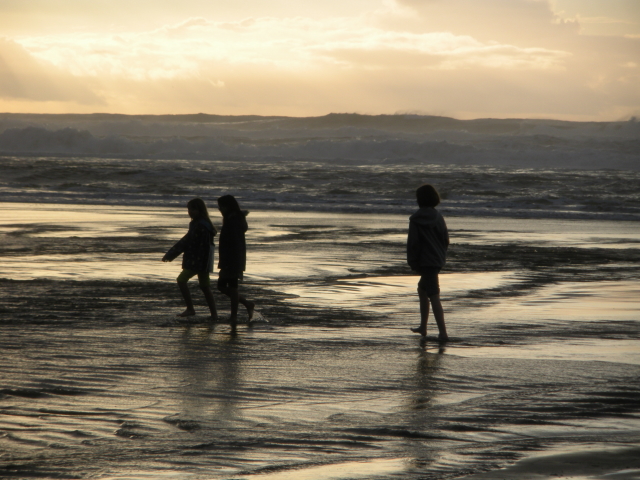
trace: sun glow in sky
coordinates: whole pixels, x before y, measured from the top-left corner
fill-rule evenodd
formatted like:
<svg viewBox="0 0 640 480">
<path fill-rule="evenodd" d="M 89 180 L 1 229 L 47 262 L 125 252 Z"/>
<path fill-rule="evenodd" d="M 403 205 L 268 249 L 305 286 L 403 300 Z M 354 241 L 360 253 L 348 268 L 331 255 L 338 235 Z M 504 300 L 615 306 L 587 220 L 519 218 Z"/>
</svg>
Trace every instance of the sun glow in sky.
<svg viewBox="0 0 640 480">
<path fill-rule="evenodd" d="M 75 113 L 103 112 L 135 114 L 195 113 L 312 116 L 333 112 L 382 113 L 408 112 L 469 118 L 486 117 L 538 117 L 583 120 L 617 120 L 640 114 L 640 0 L 324 0 L 239 0 L 234 2 L 206 0 L 0 0 L 0 112 Z"/>
</svg>

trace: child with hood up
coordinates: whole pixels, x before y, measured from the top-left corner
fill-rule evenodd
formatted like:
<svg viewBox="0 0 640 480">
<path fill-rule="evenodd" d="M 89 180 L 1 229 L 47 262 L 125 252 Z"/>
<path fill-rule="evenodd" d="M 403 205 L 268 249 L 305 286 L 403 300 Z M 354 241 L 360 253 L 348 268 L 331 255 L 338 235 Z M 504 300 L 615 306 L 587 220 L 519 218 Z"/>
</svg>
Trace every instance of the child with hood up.
<svg viewBox="0 0 640 480">
<path fill-rule="evenodd" d="M 239 282 L 243 277 L 243 273 L 246 267 L 246 248 L 245 233 L 248 229 L 246 218 L 247 212 L 241 210 L 237 201 L 232 195 L 226 195 L 218 198 L 218 206 L 223 218 L 223 225 L 220 233 L 219 244 L 219 277 L 217 285 L 218 290 L 229 297 L 231 302 L 231 311 L 230 322 L 233 332 L 236 328 L 239 303 L 243 304 L 247 310 L 248 316 L 251 322 L 255 307 L 255 303 L 240 295 L 238 289 Z"/>
<path fill-rule="evenodd" d="M 442 344 L 448 340 L 443 309 L 439 296 L 440 292 L 438 275 L 446 260 L 446 255 L 449 244 L 449 237 L 447 227 L 443 217 L 435 208 L 440 202 L 440 196 L 433 186 L 426 184 L 417 189 L 416 196 L 419 210 L 410 217 L 407 247 L 407 261 L 412 270 L 418 272 L 421 276 L 418 286 L 421 322 L 419 327 L 410 329 L 415 333 L 419 333 L 425 338 L 427 334 L 427 324 L 430 303 L 439 331 L 439 340 Z"/>
</svg>

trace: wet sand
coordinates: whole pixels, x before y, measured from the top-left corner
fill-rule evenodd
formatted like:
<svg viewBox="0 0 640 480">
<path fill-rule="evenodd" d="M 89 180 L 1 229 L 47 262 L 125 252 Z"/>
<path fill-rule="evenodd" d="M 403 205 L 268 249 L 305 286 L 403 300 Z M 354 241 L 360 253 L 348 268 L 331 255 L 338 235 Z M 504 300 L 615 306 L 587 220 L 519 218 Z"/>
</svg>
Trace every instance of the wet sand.
<svg viewBox="0 0 640 480">
<path fill-rule="evenodd" d="M 161 264 L 162 253 L 185 232 L 188 220 L 181 209 L 0 204 L 2 271 L 0 283 L 0 349 L 0 475 L 4 478 L 104 478 L 323 479 L 370 478 L 602 478 L 638 478 L 640 365 L 639 317 L 640 227 L 633 223 L 447 218 L 452 235 L 451 260 L 440 278 L 451 343 L 439 347 L 433 323 L 425 343 L 408 330 L 417 322 L 416 279 L 403 263 L 407 218 L 389 215 L 354 215 L 254 212 L 249 217 L 249 267 L 242 290 L 253 298 L 267 321 L 241 325 L 237 336 L 229 335 L 227 299 L 216 295 L 223 318 L 219 325 L 207 325 L 204 300 L 193 281 L 197 318 L 180 324 L 173 317 L 182 307 L 174 280 L 180 263 Z"/>
<path fill-rule="evenodd" d="M 530 457 L 520 461 L 506 468 L 463 477 L 466 480 L 497 480 L 508 479 L 539 480 L 557 478 L 578 480 L 583 479 L 600 479 L 635 480 L 640 478 L 640 448 L 636 447 L 629 448 L 623 444 L 617 445 L 613 444 L 587 445 L 583 446 L 581 451 L 560 451 Z"/>
</svg>

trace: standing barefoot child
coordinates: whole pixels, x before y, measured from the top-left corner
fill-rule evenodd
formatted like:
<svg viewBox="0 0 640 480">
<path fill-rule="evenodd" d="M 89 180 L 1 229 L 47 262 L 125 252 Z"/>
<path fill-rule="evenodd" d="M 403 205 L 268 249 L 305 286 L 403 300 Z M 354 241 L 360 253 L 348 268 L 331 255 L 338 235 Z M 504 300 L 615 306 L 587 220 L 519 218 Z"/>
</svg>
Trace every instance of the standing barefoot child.
<svg viewBox="0 0 640 480">
<path fill-rule="evenodd" d="M 210 219 L 204 201 L 199 198 L 194 198 L 187 203 L 188 213 L 192 220 L 189 225 L 188 233 L 169 250 L 163 257 L 162 262 L 170 262 L 183 252 L 182 271 L 177 278 L 178 285 L 186 304 L 186 310 L 177 316 L 184 317 L 193 316 L 195 313 L 187 281 L 197 274 L 200 287 L 203 292 L 211 313 L 211 321 L 217 321 L 217 313 L 214 298 L 210 286 L 210 278 L 209 273 L 213 271 L 214 237 L 217 232 Z"/>
<path fill-rule="evenodd" d="M 226 195 L 218 198 L 218 205 L 223 218 L 223 225 L 220 233 L 219 244 L 219 277 L 217 285 L 218 290 L 229 297 L 231 302 L 231 311 L 230 322 L 233 332 L 235 332 L 237 322 L 238 306 L 240 302 L 245 306 L 250 320 L 253 316 L 255 303 L 238 294 L 238 283 L 243 277 L 243 273 L 246 267 L 246 248 L 245 233 L 249 227 L 245 218 L 248 212 L 241 210 L 237 201 L 232 195 Z"/>
<path fill-rule="evenodd" d="M 409 230 L 407 246 L 407 260 L 410 267 L 421 275 L 418 287 L 421 320 L 420 327 L 410 329 L 426 338 L 427 332 L 427 323 L 430 303 L 439 331 L 439 342 L 448 342 L 443 309 L 439 295 L 440 291 L 438 275 L 446 260 L 446 254 L 449 244 L 449 237 L 447 228 L 443 217 L 435 208 L 440 202 L 439 194 L 433 186 L 425 184 L 417 189 L 416 194 L 419 210 L 410 217 Z"/>
</svg>

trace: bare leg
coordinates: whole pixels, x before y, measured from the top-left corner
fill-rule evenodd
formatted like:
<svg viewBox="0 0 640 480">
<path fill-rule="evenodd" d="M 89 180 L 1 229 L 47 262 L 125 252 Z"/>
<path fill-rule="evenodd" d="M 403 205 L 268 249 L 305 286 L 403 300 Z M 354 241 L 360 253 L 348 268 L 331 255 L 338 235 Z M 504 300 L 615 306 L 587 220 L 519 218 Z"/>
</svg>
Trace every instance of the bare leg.
<svg viewBox="0 0 640 480">
<path fill-rule="evenodd" d="M 176 315 L 182 317 L 192 316 L 195 315 L 195 312 L 189 289 L 187 283 L 178 282 L 179 289 L 183 297 L 187 308 L 183 313 Z"/>
<path fill-rule="evenodd" d="M 244 306 L 245 306 L 246 310 L 247 310 L 249 322 L 253 317 L 255 307 L 255 303 L 249 300 L 245 297 L 241 295 L 238 295 L 238 302 Z"/>
<path fill-rule="evenodd" d="M 234 288 L 229 288 L 226 292 L 230 299 L 231 305 L 231 311 L 230 322 L 232 331 L 235 331 L 237 323 L 237 319 L 239 300 L 238 289 Z"/>
<path fill-rule="evenodd" d="M 201 290 L 202 290 L 210 310 L 211 316 L 211 321 L 216 323 L 218 319 L 217 314 L 216 306 L 213 294 L 209 286 L 201 285 Z"/>
<path fill-rule="evenodd" d="M 438 327 L 439 333 L 439 339 L 441 342 L 445 342 L 449 340 L 447 333 L 446 328 L 444 317 L 444 313 L 442 305 L 438 294 L 429 297 L 435 319 Z"/>
<path fill-rule="evenodd" d="M 232 328 L 232 333 L 235 332 L 237 323 L 238 308 L 239 304 L 244 305 L 247 310 L 249 320 L 251 320 L 253 316 L 255 308 L 255 303 L 240 295 L 237 288 L 229 288 L 219 281 L 218 286 L 219 291 L 229 297 L 231 305 L 230 323 Z"/>
<path fill-rule="evenodd" d="M 418 288 L 418 292 L 420 303 L 420 312 L 421 320 L 420 327 L 416 328 L 410 328 L 415 333 L 420 333 L 425 338 L 427 334 L 427 323 L 429 312 L 429 298 L 427 295 L 426 291 L 419 287 Z"/>
</svg>

